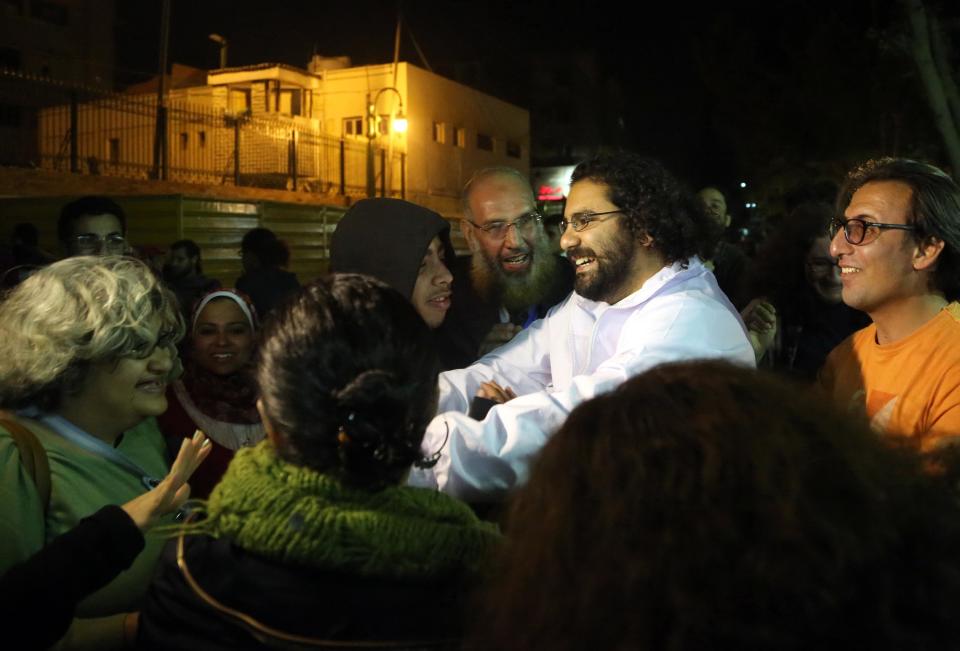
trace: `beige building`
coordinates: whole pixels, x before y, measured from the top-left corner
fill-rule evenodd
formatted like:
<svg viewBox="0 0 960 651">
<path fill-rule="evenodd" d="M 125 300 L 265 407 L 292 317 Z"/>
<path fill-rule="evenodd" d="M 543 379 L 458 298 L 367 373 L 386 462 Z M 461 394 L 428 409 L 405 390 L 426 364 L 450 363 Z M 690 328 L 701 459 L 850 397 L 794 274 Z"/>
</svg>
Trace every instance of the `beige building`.
<svg viewBox="0 0 960 651">
<path fill-rule="evenodd" d="M 348 59 L 315 57 L 306 70 L 283 64 L 267 64 L 219 69 L 207 73 L 175 65 L 167 81 L 167 179 L 271 187 L 355 197 L 367 196 L 370 162 L 377 195 L 403 197 L 449 216 L 459 215 L 458 192 L 476 168 L 503 164 L 530 174 L 530 127 L 528 111 L 407 63 L 351 67 Z M 41 110 L 40 145 L 44 167 L 68 169 L 67 156 L 85 173 L 143 177 L 156 176 L 153 148 L 156 110 L 156 80 L 128 90 L 125 96 Z M 399 132 L 401 118 L 406 119 L 407 130 Z"/>
</svg>

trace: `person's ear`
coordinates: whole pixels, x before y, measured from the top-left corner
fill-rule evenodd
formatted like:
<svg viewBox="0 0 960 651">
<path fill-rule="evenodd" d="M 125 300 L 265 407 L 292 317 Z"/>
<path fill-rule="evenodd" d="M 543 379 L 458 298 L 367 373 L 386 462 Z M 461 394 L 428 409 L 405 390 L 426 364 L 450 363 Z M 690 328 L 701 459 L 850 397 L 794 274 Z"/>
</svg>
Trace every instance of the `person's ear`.
<svg viewBox="0 0 960 651">
<path fill-rule="evenodd" d="M 945 246 L 944 240 L 931 236 L 927 236 L 917 246 L 914 253 L 913 262 L 913 268 L 917 271 L 927 270 L 932 268 Z"/>
<path fill-rule="evenodd" d="M 284 441 L 283 437 L 277 431 L 267 414 L 265 410 L 261 399 L 258 399 L 256 403 L 257 410 L 260 416 L 267 437 L 276 449 L 283 445 Z"/>
<path fill-rule="evenodd" d="M 476 252 L 479 248 L 479 243 L 477 240 L 477 235 L 476 228 L 465 218 L 460 219 L 460 231 L 467 245 L 471 252 Z"/>
<path fill-rule="evenodd" d="M 651 247 L 654 242 L 653 238 L 648 233 L 644 232 L 638 239 L 639 245 L 646 247 Z"/>
</svg>

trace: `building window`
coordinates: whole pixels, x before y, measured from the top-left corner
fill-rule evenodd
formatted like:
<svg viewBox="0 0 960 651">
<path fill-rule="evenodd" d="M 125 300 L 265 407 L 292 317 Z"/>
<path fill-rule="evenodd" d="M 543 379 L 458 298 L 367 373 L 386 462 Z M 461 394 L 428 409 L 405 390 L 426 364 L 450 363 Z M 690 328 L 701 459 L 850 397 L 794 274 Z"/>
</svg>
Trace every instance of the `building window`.
<svg viewBox="0 0 960 651">
<path fill-rule="evenodd" d="M 433 140 L 440 144 L 445 144 L 446 140 L 446 125 L 442 122 L 433 122 Z"/>
<path fill-rule="evenodd" d="M 205 131 L 199 131 L 198 134 L 198 143 L 200 148 L 204 148 L 206 145 L 206 135 Z"/>
<path fill-rule="evenodd" d="M 477 148 L 483 150 L 492 152 L 494 149 L 494 141 L 493 137 L 482 133 L 477 133 L 476 144 Z"/>
<path fill-rule="evenodd" d="M 455 130 L 455 146 L 462 148 L 466 148 L 466 132 L 465 128 L 461 127 L 457 127 Z"/>
<path fill-rule="evenodd" d="M 189 134 L 186 132 L 180 132 L 180 149 L 185 151 L 188 147 L 189 143 Z"/>
<path fill-rule="evenodd" d="M 520 159 L 522 156 L 522 149 L 520 143 L 513 141 L 508 140 L 506 143 L 506 152 L 507 156 Z"/>
<path fill-rule="evenodd" d="M 250 107 L 250 91 L 246 89 L 229 89 L 228 104 L 228 110 L 233 113 L 239 113 L 246 112 Z"/>
<path fill-rule="evenodd" d="M 280 91 L 280 103 L 279 112 L 288 115 L 301 115 L 301 93 L 300 89 L 288 89 Z"/>
<path fill-rule="evenodd" d="M 120 162 L 120 138 L 110 138 L 108 142 L 108 162 L 117 166 Z"/>
<path fill-rule="evenodd" d="M 364 122 L 364 118 L 358 116 L 343 118 L 343 135 L 351 137 L 364 137 L 364 130 L 363 126 Z"/>
</svg>

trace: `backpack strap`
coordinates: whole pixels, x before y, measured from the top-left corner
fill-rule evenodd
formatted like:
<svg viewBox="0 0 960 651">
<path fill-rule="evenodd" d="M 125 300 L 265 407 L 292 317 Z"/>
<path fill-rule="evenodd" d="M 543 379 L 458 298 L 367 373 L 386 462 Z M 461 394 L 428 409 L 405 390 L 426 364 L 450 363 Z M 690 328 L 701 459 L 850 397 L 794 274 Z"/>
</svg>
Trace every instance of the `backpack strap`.
<svg viewBox="0 0 960 651">
<path fill-rule="evenodd" d="M 47 453 L 35 434 L 12 417 L 9 413 L 0 411 L 0 426 L 8 432 L 18 449 L 22 465 L 33 481 L 40 497 L 45 517 L 49 507 L 51 488 L 51 475 Z"/>
</svg>

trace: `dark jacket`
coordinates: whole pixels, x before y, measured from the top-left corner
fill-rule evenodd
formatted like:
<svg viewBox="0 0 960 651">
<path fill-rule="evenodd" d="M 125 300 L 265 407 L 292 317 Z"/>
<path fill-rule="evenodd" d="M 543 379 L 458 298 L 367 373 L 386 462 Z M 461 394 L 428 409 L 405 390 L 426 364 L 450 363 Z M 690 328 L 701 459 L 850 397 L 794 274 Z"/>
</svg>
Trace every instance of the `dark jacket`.
<svg viewBox="0 0 960 651">
<path fill-rule="evenodd" d="M 10 568 L 0 579 L 0 622 L 3 632 L 4 648 L 15 649 L 47 648 L 65 634 L 73 618 L 76 606 L 85 597 L 106 585 L 131 565 L 144 547 L 144 538 L 132 519 L 118 506 L 110 505 L 81 520 L 72 529 L 56 538 L 24 562 Z"/>
<path fill-rule="evenodd" d="M 246 273 L 237 280 L 236 289 L 250 297 L 262 322 L 270 312 L 286 298 L 300 289 L 300 284 L 295 274 L 284 270 L 271 268 L 261 268 Z"/>
<path fill-rule="evenodd" d="M 456 648 L 455 639 L 460 635 L 460 614 L 465 591 L 463 582 L 458 576 L 420 582 L 368 578 L 276 563 L 245 550 L 227 540 L 201 535 L 182 537 L 186 567 L 195 583 L 208 597 L 202 597 L 187 581 L 177 562 L 177 548 L 182 539 L 174 539 L 166 548 L 140 617 L 137 648 L 150 650 L 199 649 L 220 650 L 286 648 L 294 646 L 275 643 L 283 637 L 263 632 L 267 629 L 318 640 L 396 642 L 395 648 Z M 255 626 L 223 611 L 223 606 L 255 620 Z M 413 641 L 429 641 L 433 644 L 406 644 Z M 213 606 L 210 598 L 222 606 Z"/>
<path fill-rule="evenodd" d="M 449 224 L 438 214 L 426 208 L 399 199 L 377 198 L 358 201 L 340 220 L 332 237 L 330 256 L 330 271 L 342 273 L 359 273 L 373 276 L 397 290 L 408 299 L 412 297 L 421 262 L 432 239 L 439 236 L 445 250 L 445 260 L 449 266 L 455 255 L 451 244 Z"/>
<path fill-rule="evenodd" d="M 168 280 L 167 284 L 176 296 L 187 325 L 187 330 L 191 329 L 189 318 L 192 314 L 193 304 L 202 296 L 221 287 L 220 281 L 201 274 L 181 278 Z"/>
</svg>

